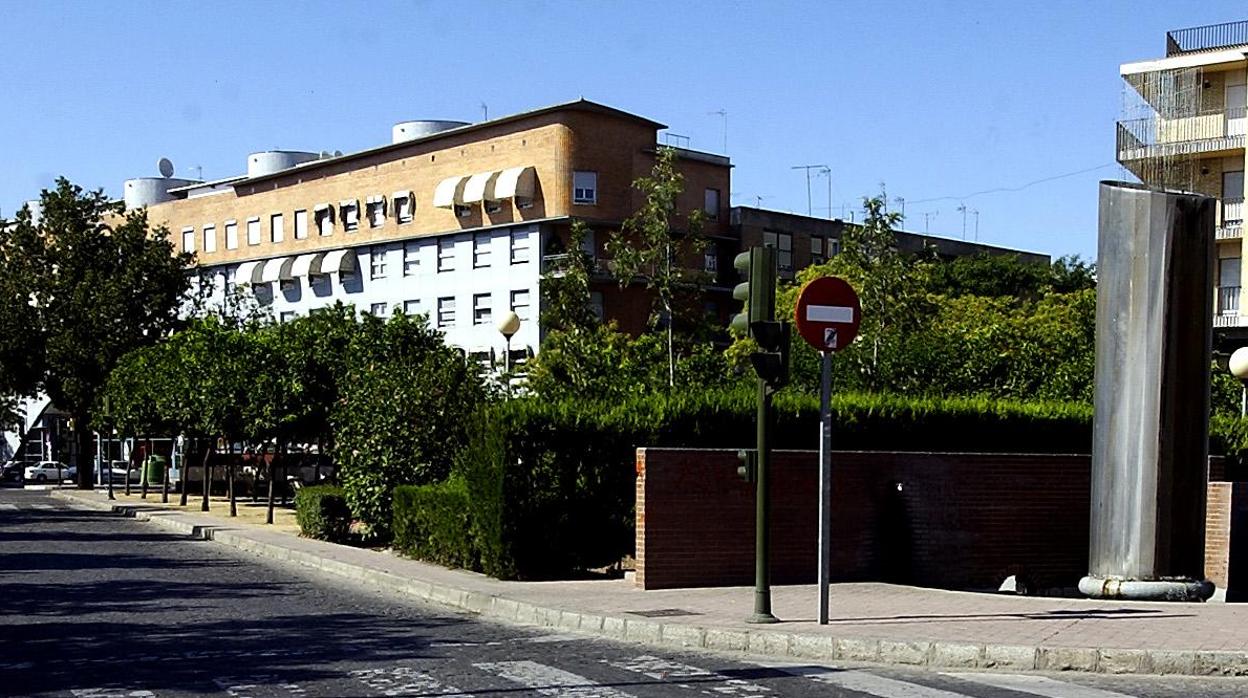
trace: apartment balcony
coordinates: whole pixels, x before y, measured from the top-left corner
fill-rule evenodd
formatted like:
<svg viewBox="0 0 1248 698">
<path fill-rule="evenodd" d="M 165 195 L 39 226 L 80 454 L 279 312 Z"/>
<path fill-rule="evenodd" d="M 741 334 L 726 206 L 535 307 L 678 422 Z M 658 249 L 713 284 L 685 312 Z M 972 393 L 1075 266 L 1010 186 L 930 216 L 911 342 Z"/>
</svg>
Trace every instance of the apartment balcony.
<svg viewBox="0 0 1248 698">
<path fill-rule="evenodd" d="M 1220 222 L 1216 231 L 1216 240 L 1226 240 L 1243 239 L 1243 217 L 1244 199 L 1241 197 L 1223 198 Z"/>
<path fill-rule="evenodd" d="M 1248 45 L 1248 20 L 1188 28 L 1167 32 L 1167 57 L 1218 50 L 1235 46 Z"/>
<path fill-rule="evenodd" d="M 1248 318 L 1240 318 L 1239 311 L 1241 286 L 1219 286 L 1216 290 L 1216 302 L 1213 327 L 1235 327 L 1244 326 Z"/>
<path fill-rule="evenodd" d="M 1182 117 L 1166 118 L 1158 115 L 1117 122 L 1117 147 L 1118 161 L 1125 163 L 1153 158 L 1218 154 L 1243 149 L 1248 141 L 1248 107 L 1233 107 Z"/>
</svg>

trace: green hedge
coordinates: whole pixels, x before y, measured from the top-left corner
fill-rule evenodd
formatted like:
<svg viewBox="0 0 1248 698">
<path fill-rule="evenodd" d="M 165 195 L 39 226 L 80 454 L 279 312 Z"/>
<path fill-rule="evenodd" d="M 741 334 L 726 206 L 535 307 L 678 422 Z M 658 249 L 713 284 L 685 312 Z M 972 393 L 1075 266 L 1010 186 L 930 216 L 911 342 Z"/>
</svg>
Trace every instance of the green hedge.
<svg viewBox="0 0 1248 698">
<path fill-rule="evenodd" d="M 303 536 L 340 543 L 348 542 L 352 516 L 341 487 L 329 485 L 320 485 L 301 488 L 295 496 L 296 518 Z"/>
<path fill-rule="evenodd" d="M 470 503 L 467 486 L 461 478 L 453 477 L 441 483 L 419 486 L 407 485 L 395 487 L 393 506 L 393 544 L 396 549 L 409 556 L 453 567 L 472 569 L 480 569 L 470 523 Z"/>
<path fill-rule="evenodd" d="M 755 396 L 748 391 L 647 397 L 611 404 L 577 401 L 551 403 L 533 399 L 519 399 L 496 405 L 478 415 L 469 444 L 458 456 L 454 470 L 463 481 L 468 499 L 470 543 L 455 529 L 446 531 L 462 544 L 470 544 L 482 570 L 499 578 L 553 578 L 578 570 L 609 565 L 633 550 L 634 451 L 638 446 L 745 447 L 753 446 Z M 1061 403 L 1029 403 L 967 399 L 914 399 L 876 395 L 842 395 L 833 400 L 836 449 L 946 451 L 1089 452 L 1091 409 L 1084 405 Z M 783 393 L 777 397 L 776 448 L 816 448 L 818 401 Z M 455 541 L 425 541 L 425 546 L 442 551 L 455 548 Z"/>
</svg>

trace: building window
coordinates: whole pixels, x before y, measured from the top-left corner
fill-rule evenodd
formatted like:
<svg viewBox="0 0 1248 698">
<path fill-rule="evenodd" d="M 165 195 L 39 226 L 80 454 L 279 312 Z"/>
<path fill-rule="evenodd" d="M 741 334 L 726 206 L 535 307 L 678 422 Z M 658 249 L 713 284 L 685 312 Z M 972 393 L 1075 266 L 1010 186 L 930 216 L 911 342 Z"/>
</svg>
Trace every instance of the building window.
<svg viewBox="0 0 1248 698">
<path fill-rule="evenodd" d="M 811 264 L 822 264 L 826 259 L 824 255 L 824 239 L 813 235 L 810 239 L 811 245 Z"/>
<path fill-rule="evenodd" d="M 455 266 L 454 251 L 454 238 L 443 238 L 438 241 L 438 257 L 437 272 L 453 271 Z"/>
<path fill-rule="evenodd" d="M 370 279 L 377 279 L 385 278 L 387 271 L 387 252 L 384 248 L 376 247 L 370 250 Z"/>
<path fill-rule="evenodd" d="M 419 300 L 407 300 L 403 302 L 403 311 L 405 315 L 411 316 L 420 315 L 420 304 Z"/>
<path fill-rule="evenodd" d="M 718 267 L 718 250 L 714 247 L 707 247 L 704 253 L 704 270 L 709 273 L 717 273 Z"/>
<path fill-rule="evenodd" d="M 718 218 L 720 209 L 720 190 L 707 188 L 704 193 L 704 211 L 707 216 L 713 220 Z"/>
<path fill-rule="evenodd" d="M 279 316 L 279 322 L 284 323 L 290 322 L 297 318 L 297 313 L 294 311 L 282 311 Z"/>
<path fill-rule="evenodd" d="M 1218 259 L 1219 269 L 1218 294 L 1216 311 L 1219 315 L 1234 316 L 1239 314 L 1239 299 L 1241 287 L 1241 258 L 1236 257 Z"/>
<path fill-rule="evenodd" d="M 315 221 L 318 231 L 321 236 L 330 236 L 333 232 L 333 220 L 332 209 L 327 205 L 317 206 L 315 213 Z"/>
<path fill-rule="evenodd" d="M 489 325 L 492 321 L 491 294 L 486 294 L 474 294 L 473 299 L 473 325 Z"/>
<path fill-rule="evenodd" d="M 511 264 L 518 264 L 530 262 L 530 230 L 523 230 L 521 231 L 512 231 L 510 238 L 510 258 Z"/>
<path fill-rule="evenodd" d="M 826 251 L 829 258 L 837 255 L 840 251 L 840 239 L 828 239 L 826 242 Z"/>
<path fill-rule="evenodd" d="M 395 215 L 398 223 L 410 223 L 413 219 L 412 197 L 409 193 L 401 196 L 396 195 L 393 200 L 394 204 Z"/>
<path fill-rule="evenodd" d="M 499 213 L 502 209 L 502 205 L 501 201 L 495 200 L 488 200 L 484 202 L 484 209 L 487 214 L 494 214 Z"/>
<path fill-rule="evenodd" d="M 182 246 L 183 252 L 193 253 L 195 250 L 195 231 L 193 227 L 187 227 L 182 229 Z"/>
<path fill-rule="evenodd" d="M 239 244 L 237 225 L 236 221 L 233 220 L 225 222 L 225 228 L 226 248 L 230 250 L 237 249 Z"/>
<path fill-rule="evenodd" d="M 764 246 L 770 246 L 777 249 L 777 260 L 780 272 L 793 272 L 792 239 L 791 233 L 783 233 L 771 231 L 764 231 L 763 236 L 763 240 Z"/>
<path fill-rule="evenodd" d="M 590 306 L 596 318 L 600 321 L 605 321 L 604 294 L 599 291 L 592 291 L 590 294 Z"/>
<path fill-rule="evenodd" d="M 597 173 L 590 171 L 573 171 L 573 204 L 596 204 L 597 200 L 596 196 L 597 188 Z"/>
<path fill-rule="evenodd" d="M 308 236 L 308 218 L 306 210 L 298 210 L 294 212 L 294 239 L 306 239 Z"/>
<path fill-rule="evenodd" d="M 343 223 L 344 231 L 351 232 L 359 229 L 359 210 L 357 201 L 350 201 L 340 202 L 339 210 Z"/>
<path fill-rule="evenodd" d="M 371 228 L 381 227 L 385 221 L 385 204 L 384 197 L 378 196 L 369 197 L 366 206 L 366 214 Z"/>
<path fill-rule="evenodd" d="M 276 243 L 284 242 L 284 216 L 280 213 L 276 213 L 270 215 L 270 224 L 271 242 Z"/>
<path fill-rule="evenodd" d="M 207 253 L 214 252 L 216 251 L 215 225 L 205 225 L 203 228 L 203 251 Z"/>
<path fill-rule="evenodd" d="M 473 237 L 473 264 L 474 268 L 490 267 L 490 246 L 491 236 L 488 234 L 475 234 Z"/>
<path fill-rule="evenodd" d="M 454 210 L 457 216 L 457 217 L 464 218 L 472 216 L 472 207 L 466 205 L 454 204 Z"/>
<path fill-rule="evenodd" d="M 521 320 L 530 320 L 530 291 L 526 289 L 524 290 L 514 290 L 510 292 L 510 309 L 515 312 Z"/>
<path fill-rule="evenodd" d="M 385 317 L 387 310 L 387 304 L 383 302 L 379 303 L 374 303 L 370 304 L 369 314 L 378 317 Z"/>
<path fill-rule="evenodd" d="M 247 225 L 246 229 L 247 237 L 248 246 L 260 245 L 261 241 L 261 227 L 259 217 L 252 217 L 247 220 Z"/>
<path fill-rule="evenodd" d="M 455 323 L 455 297 L 442 297 L 437 300 L 437 327 L 440 329 L 454 327 Z"/>
<path fill-rule="evenodd" d="M 419 271 L 419 247 L 417 243 L 413 242 L 405 242 L 403 249 L 403 276 L 413 276 Z"/>
</svg>

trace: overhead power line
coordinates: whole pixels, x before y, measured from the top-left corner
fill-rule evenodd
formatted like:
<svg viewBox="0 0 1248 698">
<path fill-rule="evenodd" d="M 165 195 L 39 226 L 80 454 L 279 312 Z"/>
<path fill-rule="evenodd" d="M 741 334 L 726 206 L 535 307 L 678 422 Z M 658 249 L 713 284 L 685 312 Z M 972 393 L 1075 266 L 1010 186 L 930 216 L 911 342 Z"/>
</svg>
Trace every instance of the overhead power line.
<svg viewBox="0 0 1248 698">
<path fill-rule="evenodd" d="M 951 195 L 907 201 L 912 204 L 950 200 L 960 201 L 974 197 L 993 193 L 1018 192 L 1039 184 L 1088 173 L 1107 168 L 1119 166 L 1116 162 L 1112 162 L 1088 168 L 1037 179 L 1018 186 L 1010 187 L 999 187 L 970 193 L 962 195 Z"/>
</svg>

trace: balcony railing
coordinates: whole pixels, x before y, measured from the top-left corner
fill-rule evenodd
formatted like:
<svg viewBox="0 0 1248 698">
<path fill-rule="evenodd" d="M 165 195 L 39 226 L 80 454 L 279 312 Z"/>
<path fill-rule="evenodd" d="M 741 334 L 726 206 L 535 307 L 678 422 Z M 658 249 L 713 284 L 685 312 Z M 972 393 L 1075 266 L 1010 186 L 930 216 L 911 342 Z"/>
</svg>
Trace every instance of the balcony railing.
<svg viewBox="0 0 1248 698">
<path fill-rule="evenodd" d="M 1117 122 L 1117 151 L 1120 162 L 1153 157 L 1203 153 L 1244 147 L 1248 130 L 1248 107 L 1232 107 L 1181 117 L 1167 118 L 1156 116 Z"/>
<path fill-rule="evenodd" d="M 1241 287 L 1237 286 L 1220 286 L 1217 290 L 1217 306 L 1215 310 L 1216 314 L 1220 316 L 1233 316 L 1238 315 L 1239 309 L 1239 302 Z"/>
<path fill-rule="evenodd" d="M 1171 56 L 1216 50 L 1229 47 L 1248 44 L 1248 20 L 1195 27 L 1171 31 L 1167 33 L 1167 56 Z"/>
<path fill-rule="evenodd" d="M 1241 220 L 1236 222 L 1224 222 L 1218 226 L 1215 235 L 1217 240 L 1234 240 L 1243 238 L 1243 226 Z"/>
</svg>

